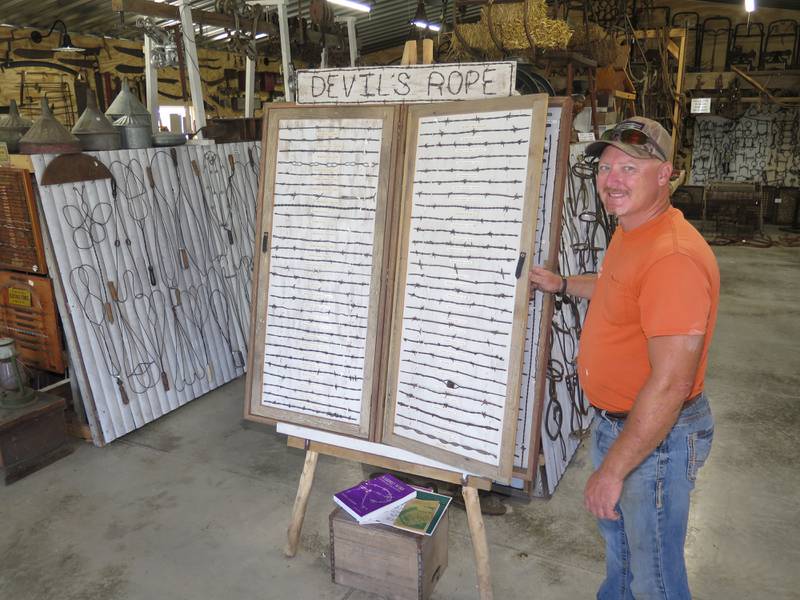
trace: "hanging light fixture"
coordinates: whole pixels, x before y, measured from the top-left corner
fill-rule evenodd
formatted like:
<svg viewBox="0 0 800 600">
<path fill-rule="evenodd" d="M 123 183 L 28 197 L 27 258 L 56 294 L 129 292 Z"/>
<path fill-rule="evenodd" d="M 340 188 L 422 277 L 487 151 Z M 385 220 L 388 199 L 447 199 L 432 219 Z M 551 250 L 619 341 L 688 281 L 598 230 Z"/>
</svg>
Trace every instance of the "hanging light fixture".
<svg viewBox="0 0 800 600">
<path fill-rule="evenodd" d="M 329 3 L 346 8 L 363 12 L 371 12 L 371 6 L 365 3 L 352 0 L 328 0 Z"/>
<path fill-rule="evenodd" d="M 415 14 L 410 23 L 422 29 L 426 29 L 428 25 L 427 17 L 424 2 L 424 0 L 418 0 L 418 2 Z"/>
<path fill-rule="evenodd" d="M 424 0 L 419 0 L 417 6 L 415 14 L 409 23 L 421 29 L 426 29 L 438 32 L 442 27 L 438 24 L 428 21 L 424 3 Z"/>
<path fill-rule="evenodd" d="M 745 0 L 744 5 L 745 3 L 745 8 L 746 12 L 750 13 L 755 11 L 756 6 L 755 5 L 755 0 Z"/>
<path fill-rule="evenodd" d="M 51 35 L 57 26 L 60 24 L 62 31 L 59 45 L 52 50 L 56 51 L 67 52 L 85 52 L 84 48 L 74 46 L 63 21 L 59 19 L 54 22 L 47 34 L 43 35 L 37 30 L 32 31 L 30 38 L 33 42 L 38 44 L 45 38 Z"/>
</svg>

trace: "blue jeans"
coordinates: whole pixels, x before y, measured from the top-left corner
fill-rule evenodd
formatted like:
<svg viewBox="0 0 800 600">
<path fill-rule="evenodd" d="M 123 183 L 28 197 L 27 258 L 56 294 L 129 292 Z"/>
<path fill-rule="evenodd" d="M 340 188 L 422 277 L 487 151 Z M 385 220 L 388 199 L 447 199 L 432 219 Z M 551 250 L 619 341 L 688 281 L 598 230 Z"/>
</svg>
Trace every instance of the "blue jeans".
<svg viewBox="0 0 800 600">
<path fill-rule="evenodd" d="M 606 545 L 606 577 L 597 594 L 598 600 L 686 600 L 691 599 L 684 560 L 684 547 L 688 518 L 690 493 L 694 487 L 697 472 L 709 455 L 715 425 L 704 393 L 681 412 L 676 423 L 666 438 L 625 480 L 617 511 L 621 516 L 618 521 L 599 519 L 598 524 Z M 593 426 L 591 455 L 595 469 L 599 466 L 624 426 L 625 420 L 615 420 L 598 413 Z"/>
</svg>

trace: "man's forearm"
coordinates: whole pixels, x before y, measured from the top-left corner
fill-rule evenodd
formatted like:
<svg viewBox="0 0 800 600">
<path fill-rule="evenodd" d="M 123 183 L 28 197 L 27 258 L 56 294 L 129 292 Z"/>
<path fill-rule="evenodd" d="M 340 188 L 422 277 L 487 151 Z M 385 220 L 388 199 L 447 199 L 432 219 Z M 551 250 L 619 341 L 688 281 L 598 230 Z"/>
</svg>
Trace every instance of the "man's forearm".
<svg viewBox="0 0 800 600">
<path fill-rule="evenodd" d="M 624 428 L 608 452 L 600 469 L 622 480 L 641 463 L 666 437 L 677 420 L 686 397 L 685 389 L 675 388 L 649 380 L 643 387 L 632 409 L 626 419 Z"/>
<path fill-rule="evenodd" d="M 584 298 L 591 299 L 595 286 L 597 278 L 597 274 L 588 274 L 586 275 L 575 275 L 567 277 L 567 294 Z"/>
</svg>

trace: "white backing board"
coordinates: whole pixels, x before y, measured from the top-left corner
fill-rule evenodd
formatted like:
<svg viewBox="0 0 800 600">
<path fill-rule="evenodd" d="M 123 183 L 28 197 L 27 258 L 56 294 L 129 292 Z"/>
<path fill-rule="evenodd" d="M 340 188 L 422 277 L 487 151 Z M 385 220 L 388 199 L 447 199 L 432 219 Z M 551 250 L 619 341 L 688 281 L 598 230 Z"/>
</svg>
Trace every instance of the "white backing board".
<svg viewBox="0 0 800 600">
<path fill-rule="evenodd" d="M 295 119 L 280 121 L 276 165 L 271 244 L 262 405 L 359 425 L 361 416 L 371 284 L 373 269 L 373 254 L 383 122 L 379 119 Z"/>
<path fill-rule="evenodd" d="M 401 220 L 401 236 L 407 236 L 400 250 L 401 261 L 393 333 L 393 358 L 390 365 L 387 412 L 389 443 L 475 469 L 483 475 L 505 480 L 510 473 L 513 442 L 508 416 L 515 419 L 518 403 L 519 368 L 522 362 L 520 308 L 527 310 L 527 262 L 532 249 L 533 231 L 527 231 L 537 214 L 542 141 L 545 127 L 545 97 L 488 102 L 478 106 L 449 105 L 452 111 L 420 112 L 416 128 L 408 129 L 414 152 L 407 158 L 405 219 Z"/>
<path fill-rule="evenodd" d="M 477 475 L 475 474 L 403 449 L 347 436 L 286 423 L 278 423 L 276 429 L 278 433 L 299 438 L 375 455 L 422 466 L 460 473 L 464 476 Z"/>
</svg>

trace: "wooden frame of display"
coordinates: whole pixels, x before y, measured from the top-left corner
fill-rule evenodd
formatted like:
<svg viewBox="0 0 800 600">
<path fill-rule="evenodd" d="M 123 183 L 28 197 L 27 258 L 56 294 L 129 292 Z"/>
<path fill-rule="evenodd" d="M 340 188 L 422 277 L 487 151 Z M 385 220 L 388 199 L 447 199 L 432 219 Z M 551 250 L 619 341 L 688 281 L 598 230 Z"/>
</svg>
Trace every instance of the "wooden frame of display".
<svg viewBox="0 0 800 600">
<path fill-rule="evenodd" d="M 521 222 L 520 251 L 532 256 L 536 218 L 538 209 L 544 138 L 542 133 L 546 125 L 547 95 L 541 94 L 514 98 L 495 99 L 465 103 L 456 102 L 433 106 L 411 106 L 408 110 L 408 125 L 406 131 L 406 150 L 401 209 L 398 258 L 395 276 L 395 289 L 384 419 L 383 443 L 402 448 L 427 456 L 458 468 L 503 482 L 510 481 L 513 468 L 513 453 L 518 411 L 521 368 L 508 368 L 503 420 L 498 465 L 494 465 L 398 435 L 394 431 L 403 323 L 405 292 L 407 280 L 410 224 L 420 118 L 525 109 L 532 109 L 524 198 L 528 199 L 524 205 Z M 514 294 L 513 321 L 508 365 L 522 365 L 524 338 L 528 312 L 529 286 L 526 277 L 517 283 Z M 528 273 L 529 261 L 525 260 L 523 273 Z"/>
<path fill-rule="evenodd" d="M 559 122 L 559 135 L 554 177 L 553 196 L 548 255 L 545 267 L 558 273 L 564 196 L 569 168 L 569 154 L 573 117 L 572 111 L 573 101 L 567 97 L 550 97 L 548 107 L 561 107 L 561 116 Z M 525 469 L 514 469 L 514 475 L 532 483 L 536 480 L 541 451 L 541 428 L 546 390 L 547 374 L 555 299 L 555 294 L 545 294 L 542 306 L 542 324 L 546 323 L 547 327 L 541 327 L 539 337 L 535 389 L 533 405 L 534 414 L 529 443 L 528 463 Z"/>
<path fill-rule="evenodd" d="M 379 317 L 383 312 L 379 302 L 385 265 L 385 242 L 387 207 L 389 202 L 391 163 L 398 113 L 395 107 L 359 107 L 344 107 L 282 108 L 275 112 L 270 111 L 265 115 L 261 164 L 264 186 L 259 189 L 257 224 L 257 259 L 254 266 L 253 289 L 254 306 L 251 324 L 251 347 L 249 356 L 245 418 L 268 423 L 284 422 L 318 428 L 359 437 L 368 437 L 370 429 L 377 352 L 380 345 L 376 335 Z M 326 120 L 331 119 L 374 119 L 383 121 L 379 160 L 377 194 L 373 238 L 373 252 L 369 299 L 360 419 L 357 426 L 332 419 L 262 405 L 264 347 L 267 332 L 269 280 L 273 218 L 273 192 L 275 188 L 278 145 L 278 129 L 281 122 L 288 119 Z"/>
</svg>

